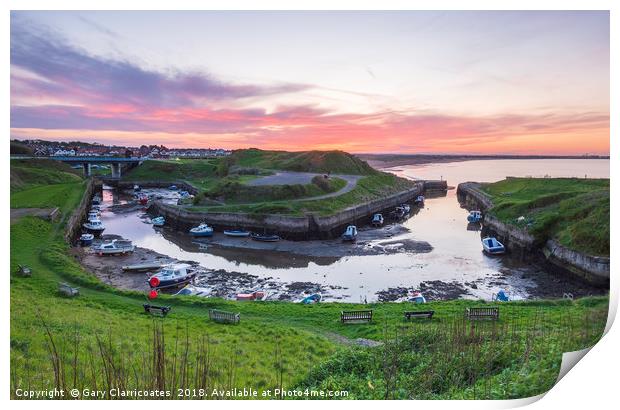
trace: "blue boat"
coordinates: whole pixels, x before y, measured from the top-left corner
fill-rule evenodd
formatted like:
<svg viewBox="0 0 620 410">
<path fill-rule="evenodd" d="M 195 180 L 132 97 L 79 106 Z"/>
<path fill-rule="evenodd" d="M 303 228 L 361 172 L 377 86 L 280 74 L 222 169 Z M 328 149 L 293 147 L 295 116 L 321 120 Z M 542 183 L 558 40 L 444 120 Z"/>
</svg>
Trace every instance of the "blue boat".
<svg viewBox="0 0 620 410">
<path fill-rule="evenodd" d="M 302 299 L 301 303 L 305 304 L 309 304 L 318 303 L 322 300 L 322 298 L 321 294 L 317 293 L 315 293 Z"/>
<path fill-rule="evenodd" d="M 487 253 L 492 255 L 496 255 L 503 254 L 506 252 L 505 246 L 494 237 L 486 237 L 482 239 L 483 250 Z"/>
<path fill-rule="evenodd" d="M 482 215 L 481 211 L 470 211 L 469 215 L 467 217 L 467 221 L 471 223 L 476 223 L 481 221 L 482 219 Z"/>
<path fill-rule="evenodd" d="M 197 237 L 209 237 L 213 235 L 213 228 L 206 224 L 207 223 L 203 223 L 198 226 L 190 229 L 189 231 L 190 235 Z"/>
<path fill-rule="evenodd" d="M 155 226 L 163 226 L 165 223 L 165 218 L 162 216 L 161 216 L 151 219 L 152 224 Z"/>
<path fill-rule="evenodd" d="M 494 294 L 493 300 L 496 301 L 500 301 L 505 302 L 510 301 L 510 299 L 507 293 L 502 289 L 501 288 L 495 296 Z"/>
</svg>

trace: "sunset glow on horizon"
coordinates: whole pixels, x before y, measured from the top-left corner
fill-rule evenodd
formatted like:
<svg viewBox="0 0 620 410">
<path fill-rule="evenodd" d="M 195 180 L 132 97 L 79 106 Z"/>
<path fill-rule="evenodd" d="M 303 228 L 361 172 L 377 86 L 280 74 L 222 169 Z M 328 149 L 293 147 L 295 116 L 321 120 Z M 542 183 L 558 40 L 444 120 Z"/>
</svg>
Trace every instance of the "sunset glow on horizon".
<svg viewBox="0 0 620 410">
<path fill-rule="evenodd" d="M 74 140 L 124 145 L 161 144 L 171 147 L 261 148 L 282 150 L 337 149 L 358 153 L 538 154 L 555 155 L 609 154 L 609 12 L 153 12 L 11 12 L 11 138 L 25 139 Z"/>
</svg>

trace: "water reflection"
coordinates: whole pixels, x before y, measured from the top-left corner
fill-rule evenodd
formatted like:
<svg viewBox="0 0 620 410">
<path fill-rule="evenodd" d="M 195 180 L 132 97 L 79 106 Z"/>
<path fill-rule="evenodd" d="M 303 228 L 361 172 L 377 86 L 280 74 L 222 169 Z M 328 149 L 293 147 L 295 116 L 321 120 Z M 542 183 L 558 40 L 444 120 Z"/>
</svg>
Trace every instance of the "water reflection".
<svg viewBox="0 0 620 410">
<path fill-rule="evenodd" d="M 559 296 L 570 286 L 577 287 L 587 294 L 591 289 L 564 281 L 558 282 L 557 278 L 538 266 L 525 264 L 509 257 L 489 257 L 483 254 L 480 241 L 480 224 L 467 224 L 468 211 L 460 207 L 454 189 L 444 193 L 427 193 L 424 206 L 415 210 L 414 215 L 402 224 L 410 230 L 392 239 L 409 239 L 429 242 L 433 248 L 432 252 L 414 254 L 405 252 L 388 255 L 373 255 L 334 257 L 307 257 L 284 252 L 218 246 L 213 240 L 194 239 L 185 233 L 176 232 L 167 228 L 156 230 L 140 218 L 140 212 L 120 214 L 104 211 L 102 218 L 107 227 L 106 233 L 121 235 L 137 245 L 177 259 L 194 261 L 209 269 L 222 269 L 232 272 L 241 272 L 286 282 L 304 281 L 339 287 L 329 295 L 324 295 L 326 300 L 343 300 L 355 302 L 366 299 L 372 301 L 377 299 L 376 292 L 395 287 L 415 288 L 425 281 L 457 282 L 466 285 L 468 297 L 488 299 L 501 288 L 506 289 L 517 297 L 525 298 L 545 292 Z M 394 173 L 410 178 L 431 179 L 447 179 L 451 187 L 468 180 L 491 181 L 503 179 L 505 175 L 518 176 L 574 176 L 609 177 L 609 160 L 502 160 L 498 161 L 474 161 L 434 164 L 423 166 L 400 166 Z M 109 205 L 113 203 L 122 204 L 128 198 L 109 190 L 104 196 L 104 202 Z"/>
</svg>

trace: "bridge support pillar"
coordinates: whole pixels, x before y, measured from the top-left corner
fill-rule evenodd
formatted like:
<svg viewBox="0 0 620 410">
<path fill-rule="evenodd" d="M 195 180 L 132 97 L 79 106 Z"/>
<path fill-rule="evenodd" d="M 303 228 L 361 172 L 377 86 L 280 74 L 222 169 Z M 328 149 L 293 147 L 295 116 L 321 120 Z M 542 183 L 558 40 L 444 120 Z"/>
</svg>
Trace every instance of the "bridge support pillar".
<svg viewBox="0 0 620 410">
<path fill-rule="evenodd" d="M 87 177 L 91 176 L 91 164 L 87 162 L 86 162 L 82 164 L 84 173 L 85 176 Z"/>
<path fill-rule="evenodd" d="M 120 178 L 121 176 L 121 164 L 119 163 L 113 163 L 111 164 L 112 178 Z"/>
</svg>

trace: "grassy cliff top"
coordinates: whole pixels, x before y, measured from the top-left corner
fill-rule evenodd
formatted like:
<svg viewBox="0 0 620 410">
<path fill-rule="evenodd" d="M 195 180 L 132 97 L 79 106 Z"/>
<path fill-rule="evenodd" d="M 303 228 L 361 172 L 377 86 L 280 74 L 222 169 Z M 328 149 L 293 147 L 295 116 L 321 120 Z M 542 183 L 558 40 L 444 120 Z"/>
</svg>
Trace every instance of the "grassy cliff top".
<svg viewBox="0 0 620 410">
<path fill-rule="evenodd" d="M 61 184 L 77 182 L 82 180 L 80 172 L 73 169 L 68 165 L 58 161 L 50 160 L 11 160 L 10 165 L 11 193 L 38 186 L 53 184 Z"/>
<path fill-rule="evenodd" d="M 370 175 L 376 172 L 373 168 L 364 161 L 348 153 L 341 151 L 305 151 L 297 152 L 275 151 L 268 151 L 251 148 L 252 149 L 235 150 L 227 160 L 230 165 L 259 168 L 304 172 L 329 173 L 359 175 Z"/>
<path fill-rule="evenodd" d="M 503 221 L 525 228 L 542 242 L 551 239 L 555 239 L 568 248 L 594 255 L 609 256 L 610 226 L 610 190 L 609 179 L 545 178 L 509 178 L 502 181 L 483 185 L 482 190 L 490 195 L 494 205 L 490 211 Z M 521 216 L 525 217 L 524 221 L 516 221 Z"/>
</svg>

